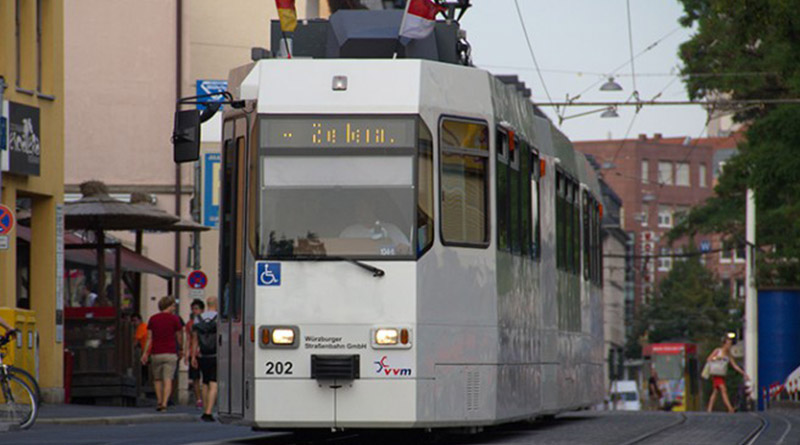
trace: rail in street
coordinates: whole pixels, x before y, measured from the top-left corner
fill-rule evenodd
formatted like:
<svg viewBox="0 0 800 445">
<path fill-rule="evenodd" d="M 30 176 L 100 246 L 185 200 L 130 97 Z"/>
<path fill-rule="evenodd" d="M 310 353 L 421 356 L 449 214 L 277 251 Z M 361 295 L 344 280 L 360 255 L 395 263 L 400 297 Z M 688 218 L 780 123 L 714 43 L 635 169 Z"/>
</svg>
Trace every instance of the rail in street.
<svg viewBox="0 0 800 445">
<path fill-rule="evenodd" d="M 489 428 L 477 434 L 415 434 L 398 432 L 386 433 L 364 433 L 350 432 L 331 436 L 298 438 L 292 435 L 250 438 L 240 441 L 217 443 L 275 445 L 367 444 L 403 444 L 420 443 L 446 445 L 491 445 L 514 444 L 566 445 L 581 444 L 636 445 L 643 444 L 696 445 L 735 444 L 739 445 L 800 444 L 800 413 L 794 412 L 743 413 L 731 414 L 723 413 L 605 412 L 586 411 L 562 415 L 553 420 L 507 425 Z"/>
</svg>

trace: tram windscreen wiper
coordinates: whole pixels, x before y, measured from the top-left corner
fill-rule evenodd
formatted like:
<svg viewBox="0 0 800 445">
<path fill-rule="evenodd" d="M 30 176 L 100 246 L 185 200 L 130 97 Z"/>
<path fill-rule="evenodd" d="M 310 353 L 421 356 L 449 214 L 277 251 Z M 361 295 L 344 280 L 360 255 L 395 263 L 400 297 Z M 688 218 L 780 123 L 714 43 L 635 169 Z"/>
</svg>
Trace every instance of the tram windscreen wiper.
<svg viewBox="0 0 800 445">
<path fill-rule="evenodd" d="M 314 256 L 310 257 L 301 257 L 311 260 L 316 261 L 325 260 L 344 261 L 355 265 L 372 273 L 374 277 L 382 278 L 385 274 L 384 270 L 366 263 L 362 261 L 346 257 L 338 256 Z"/>
</svg>

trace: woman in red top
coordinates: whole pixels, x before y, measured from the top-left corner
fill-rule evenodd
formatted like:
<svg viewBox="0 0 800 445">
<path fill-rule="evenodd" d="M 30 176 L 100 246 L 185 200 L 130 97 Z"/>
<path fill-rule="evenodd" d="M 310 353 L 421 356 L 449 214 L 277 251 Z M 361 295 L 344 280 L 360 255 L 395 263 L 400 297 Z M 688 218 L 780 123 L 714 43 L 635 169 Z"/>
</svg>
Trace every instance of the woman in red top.
<svg viewBox="0 0 800 445">
<path fill-rule="evenodd" d="M 182 346 L 182 325 L 180 319 L 174 314 L 176 307 L 174 298 L 168 296 L 162 298 L 158 305 L 160 312 L 150 317 L 148 324 L 148 335 L 141 362 L 145 365 L 152 354 L 151 366 L 158 405 L 156 409 L 160 411 L 165 411 L 167 406 L 169 396 L 172 392 L 173 377 L 178 364 L 179 356 L 178 352 Z"/>
<path fill-rule="evenodd" d="M 733 339 L 727 335 L 723 340 L 722 346 L 714 350 L 707 358 L 707 363 L 717 360 L 729 363 L 737 372 L 741 373 L 746 380 L 749 380 L 749 376 L 740 368 L 734 359 L 730 351 L 733 344 Z M 712 412 L 717 395 L 719 392 L 727 409 L 730 413 L 736 412 L 731 404 L 729 399 L 725 382 L 725 376 L 721 375 L 712 375 L 713 389 L 707 408 L 708 412 Z"/>
</svg>

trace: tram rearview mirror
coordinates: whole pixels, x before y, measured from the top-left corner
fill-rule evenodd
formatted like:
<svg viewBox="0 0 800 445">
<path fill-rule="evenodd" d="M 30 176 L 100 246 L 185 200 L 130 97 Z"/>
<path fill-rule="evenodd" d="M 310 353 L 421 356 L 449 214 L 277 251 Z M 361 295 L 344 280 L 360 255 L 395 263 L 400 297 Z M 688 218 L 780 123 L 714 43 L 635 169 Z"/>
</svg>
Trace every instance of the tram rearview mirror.
<svg viewBox="0 0 800 445">
<path fill-rule="evenodd" d="M 181 163 L 197 161 L 199 159 L 200 143 L 200 110 L 180 110 L 175 112 L 174 125 L 174 130 L 172 138 L 174 153 L 174 163 Z"/>
</svg>

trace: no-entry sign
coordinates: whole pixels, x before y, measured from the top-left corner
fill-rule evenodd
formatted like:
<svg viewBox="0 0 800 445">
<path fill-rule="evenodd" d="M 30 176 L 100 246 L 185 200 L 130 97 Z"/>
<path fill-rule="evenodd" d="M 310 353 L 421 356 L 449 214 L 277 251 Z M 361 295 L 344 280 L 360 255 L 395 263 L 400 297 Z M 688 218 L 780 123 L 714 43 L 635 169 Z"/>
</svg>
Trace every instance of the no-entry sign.
<svg viewBox="0 0 800 445">
<path fill-rule="evenodd" d="M 7 207 L 3 205 L 0 205 L 0 235 L 6 235 L 12 231 L 14 224 L 14 216 L 11 210 Z"/>
</svg>

